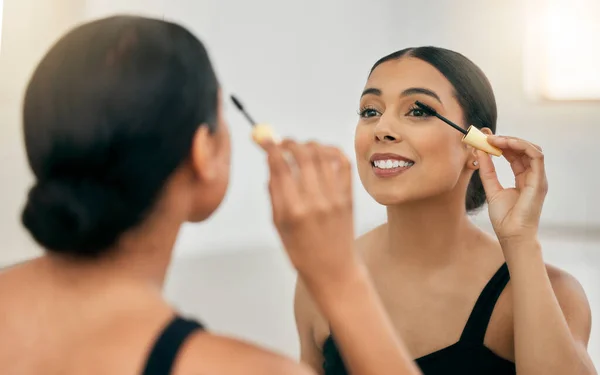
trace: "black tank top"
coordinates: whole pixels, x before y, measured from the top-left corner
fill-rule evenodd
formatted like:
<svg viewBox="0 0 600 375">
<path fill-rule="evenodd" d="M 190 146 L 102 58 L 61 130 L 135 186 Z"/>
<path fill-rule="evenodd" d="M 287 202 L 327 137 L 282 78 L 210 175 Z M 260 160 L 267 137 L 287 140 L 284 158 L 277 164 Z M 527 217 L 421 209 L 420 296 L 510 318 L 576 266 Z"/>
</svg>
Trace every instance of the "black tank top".
<svg viewBox="0 0 600 375">
<path fill-rule="evenodd" d="M 484 338 L 495 304 L 510 278 L 506 263 L 504 263 L 487 284 L 480 295 L 474 307 L 458 342 L 445 348 L 416 359 L 415 361 L 420 368 L 424 375 L 436 375 L 440 374 L 449 375 L 455 374 L 466 375 L 516 375 L 516 369 L 514 363 L 498 356 L 484 345 Z M 323 351 L 324 361 L 323 368 L 326 375 L 347 375 L 344 365 L 332 336 L 329 336 L 323 344 Z"/>
<path fill-rule="evenodd" d="M 176 316 L 162 331 L 153 346 L 147 359 L 146 366 L 142 373 L 144 375 L 170 375 L 176 360 L 178 352 L 185 340 L 196 330 L 204 330 L 204 327 L 198 322 L 191 320 L 187 320 L 180 317 Z"/>
</svg>

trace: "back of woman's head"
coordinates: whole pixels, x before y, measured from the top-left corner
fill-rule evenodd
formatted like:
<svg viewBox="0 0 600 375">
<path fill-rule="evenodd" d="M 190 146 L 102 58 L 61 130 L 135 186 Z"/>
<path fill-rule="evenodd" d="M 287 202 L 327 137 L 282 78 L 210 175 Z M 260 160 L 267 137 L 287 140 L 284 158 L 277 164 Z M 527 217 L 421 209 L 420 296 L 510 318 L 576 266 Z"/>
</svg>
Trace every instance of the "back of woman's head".
<svg viewBox="0 0 600 375">
<path fill-rule="evenodd" d="M 75 28 L 60 39 L 44 57 L 37 67 L 26 90 L 23 115 L 25 144 L 29 163 L 36 178 L 22 215 L 22 222 L 37 242 L 51 252 L 83 257 L 98 256 L 113 245 L 122 233 L 140 223 L 153 206 L 167 180 L 189 155 L 194 135 L 201 124 L 207 124 L 212 132 L 216 128 L 218 83 L 206 51 L 200 41 L 182 27 L 168 22 L 137 17 L 119 16 L 94 21 Z"/>
<path fill-rule="evenodd" d="M 416 58 L 425 61 L 437 69 L 452 85 L 455 91 L 455 96 L 464 114 L 463 125 L 467 126 L 472 125 L 478 128 L 488 128 L 494 133 L 496 132 L 497 110 L 494 92 L 489 81 L 481 69 L 465 56 L 457 52 L 442 48 L 429 46 L 424 47 L 408 48 L 395 52 L 380 59 L 372 66 L 371 73 L 379 65 L 387 61 L 408 57 Z M 478 170 L 473 173 L 466 194 L 466 208 L 468 212 L 476 211 L 485 204 L 486 196 Z"/>
</svg>

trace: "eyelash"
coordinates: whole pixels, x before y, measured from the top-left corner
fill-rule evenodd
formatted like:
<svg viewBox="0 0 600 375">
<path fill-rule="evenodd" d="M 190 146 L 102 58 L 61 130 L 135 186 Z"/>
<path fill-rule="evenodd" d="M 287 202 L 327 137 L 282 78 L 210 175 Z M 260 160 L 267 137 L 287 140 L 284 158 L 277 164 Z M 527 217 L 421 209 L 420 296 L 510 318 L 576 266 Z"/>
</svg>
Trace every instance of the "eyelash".
<svg viewBox="0 0 600 375">
<path fill-rule="evenodd" d="M 409 110 L 406 114 L 407 115 L 411 114 L 412 112 L 413 116 L 411 117 L 429 117 L 430 115 L 422 109 L 414 105 L 412 106 L 411 106 Z M 420 116 L 415 116 L 413 112 L 418 111 L 423 114 Z"/>
<path fill-rule="evenodd" d="M 373 116 L 366 117 L 368 116 L 365 115 L 367 111 L 374 111 L 378 113 L 380 112 L 373 107 L 371 106 L 364 106 L 366 107 L 361 107 L 358 111 L 358 115 L 362 118 L 369 118 Z"/>
<path fill-rule="evenodd" d="M 423 117 L 425 118 L 430 116 L 430 115 L 417 106 L 414 105 L 409 108 L 409 111 L 404 115 L 407 116 L 411 114 L 413 115 L 410 117 Z M 362 118 L 369 118 L 374 116 L 367 116 L 366 113 L 368 111 L 374 111 L 380 114 L 378 110 L 371 106 L 366 106 L 360 108 L 357 113 Z M 414 115 L 417 111 L 421 113 L 421 115 Z"/>
</svg>

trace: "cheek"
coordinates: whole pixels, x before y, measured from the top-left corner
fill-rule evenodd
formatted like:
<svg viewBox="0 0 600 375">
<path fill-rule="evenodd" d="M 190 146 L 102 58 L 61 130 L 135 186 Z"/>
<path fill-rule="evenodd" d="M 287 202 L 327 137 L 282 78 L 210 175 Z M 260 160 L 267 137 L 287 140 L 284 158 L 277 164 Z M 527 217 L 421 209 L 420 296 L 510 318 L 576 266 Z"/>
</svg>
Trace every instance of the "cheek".
<svg viewBox="0 0 600 375">
<path fill-rule="evenodd" d="M 219 124 L 215 136 L 216 143 L 214 157 L 214 163 L 217 169 L 216 172 L 218 176 L 216 183 L 218 186 L 218 190 L 226 190 L 229 182 L 231 163 L 231 141 L 229 131 L 226 123 L 222 121 Z"/>
<path fill-rule="evenodd" d="M 373 132 L 371 128 L 361 125 L 357 125 L 355 132 L 355 151 L 356 157 L 359 162 L 363 160 L 368 157 L 369 151 L 372 145 L 373 141 Z"/>
<path fill-rule="evenodd" d="M 436 161 L 440 161 L 446 158 L 451 153 L 451 144 L 452 140 L 448 139 L 445 135 L 435 131 L 427 131 L 414 138 L 412 141 L 413 146 L 418 153 L 420 158 L 425 162 Z"/>
<path fill-rule="evenodd" d="M 434 132 L 429 132 L 414 140 L 413 144 L 419 155 L 423 168 L 431 178 L 438 179 L 456 179 L 462 170 L 465 157 L 465 149 L 463 145 L 460 141 L 460 137 L 453 133 L 438 130 Z"/>
<path fill-rule="evenodd" d="M 215 196 L 215 201 L 217 206 L 221 203 L 225 196 L 227 192 L 229 187 L 231 166 L 231 151 L 229 134 L 226 134 L 220 143 L 220 149 L 217 162 L 217 165 L 219 165 L 217 172 L 219 177 L 215 182 L 214 188 Z"/>
<path fill-rule="evenodd" d="M 355 148 L 355 155 L 357 166 L 359 173 L 363 173 L 366 167 L 370 168 L 370 164 L 367 159 L 373 142 L 373 133 L 371 129 L 365 126 L 357 125 L 355 132 L 355 140 L 354 144 Z"/>
<path fill-rule="evenodd" d="M 221 159 L 221 172 L 223 176 L 223 183 L 228 186 L 230 176 L 231 164 L 231 152 L 230 141 L 228 137 L 226 143 L 223 148 Z"/>
<path fill-rule="evenodd" d="M 229 165 L 231 157 L 231 142 L 229 130 L 228 125 L 224 122 L 219 123 L 220 149 L 220 158 L 223 164 Z"/>
<path fill-rule="evenodd" d="M 370 132 L 366 127 L 359 125 L 355 129 L 355 151 L 358 155 L 365 152 L 368 149 L 369 145 Z"/>
</svg>

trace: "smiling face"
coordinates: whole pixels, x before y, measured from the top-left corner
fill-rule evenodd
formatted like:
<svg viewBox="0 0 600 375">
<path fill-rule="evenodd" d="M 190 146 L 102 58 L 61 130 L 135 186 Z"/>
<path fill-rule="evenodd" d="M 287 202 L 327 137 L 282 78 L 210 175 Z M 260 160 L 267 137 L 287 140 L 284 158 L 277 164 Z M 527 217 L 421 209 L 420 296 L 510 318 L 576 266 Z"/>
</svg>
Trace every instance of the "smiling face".
<svg viewBox="0 0 600 375">
<path fill-rule="evenodd" d="M 474 153 L 472 149 L 461 142 L 462 134 L 435 117 L 428 115 L 415 105 L 416 100 L 428 105 L 445 117 L 464 127 L 463 111 L 455 95 L 455 88 L 437 69 L 425 61 L 410 56 L 383 62 L 374 69 L 367 82 L 360 101 L 359 118 L 355 134 L 355 148 L 358 170 L 361 181 L 368 193 L 380 204 L 391 205 L 439 197 L 464 200 L 466 187 L 473 170 Z"/>
</svg>

